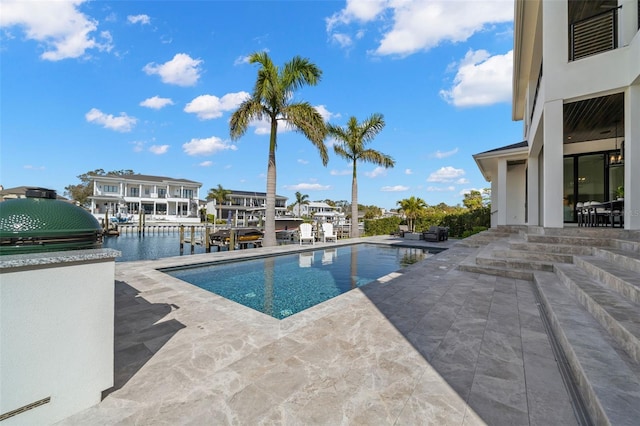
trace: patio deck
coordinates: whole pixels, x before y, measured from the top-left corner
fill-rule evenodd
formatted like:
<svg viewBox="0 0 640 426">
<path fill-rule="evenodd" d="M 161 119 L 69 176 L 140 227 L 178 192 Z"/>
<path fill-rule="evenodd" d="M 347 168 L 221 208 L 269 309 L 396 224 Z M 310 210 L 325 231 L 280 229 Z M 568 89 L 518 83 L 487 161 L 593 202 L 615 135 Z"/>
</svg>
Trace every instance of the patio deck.
<svg viewBox="0 0 640 426">
<path fill-rule="evenodd" d="M 116 265 L 115 361 L 115 386 L 100 404 L 58 423 L 65 425 L 92 424 L 406 424 L 473 425 L 576 424 L 572 406 L 542 324 L 531 281 L 460 271 L 456 266 L 479 250 L 450 241 L 441 243 L 410 242 L 414 245 L 449 246 L 449 250 L 406 268 L 391 281 L 371 283 L 283 320 L 275 319 L 159 272 L 155 268 L 207 261 L 218 257 L 242 257 L 265 253 L 299 251 L 299 246 L 285 246 L 227 253 L 214 253 L 150 261 L 120 263 Z M 408 242 L 394 237 L 372 237 L 359 240 L 391 244 Z M 335 244 L 316 244 L 316 249 Z"/>
</svg>

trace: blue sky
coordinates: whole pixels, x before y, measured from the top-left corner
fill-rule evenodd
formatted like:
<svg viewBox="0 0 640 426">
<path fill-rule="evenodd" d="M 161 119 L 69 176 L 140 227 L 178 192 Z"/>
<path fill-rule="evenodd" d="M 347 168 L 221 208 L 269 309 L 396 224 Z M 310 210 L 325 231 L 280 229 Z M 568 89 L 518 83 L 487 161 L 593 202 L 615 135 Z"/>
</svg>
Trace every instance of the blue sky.
<svg viewBox="0 0 640 426">
<path fill-rule="evenodd" d="M 395 158 L 396 167 L 384 170 L 363 162 L 358 165 L 359 203 L 387 208 L 397 208 L 397 201 L 414 195 L 430 203 L 460 204 L 466 190 L 488 188 L 471 155 L 522 140 L 522 123 L 511 121 L 511 92 L 513 1 L 448 0 L 272 1 L 2 1 L 0 13 L 0 182 L 5 188 L 24 185 L 50 187 L 63 194 L 65 186 L 78 183 L 77 175 L 96 169 L 112 170 L 131 169 L 138 173 L 202 181 L 202 198 L 211 187 L 265 192 L 268 140 L 265 123 L 254 123 L 240 140 L 230 140 L 228 122 L 230 115 L 253 87 L 258 66 L 246 63 L 247 55 L 264 49 L 278 66 L 297 55 L 310 59 L 324 72 L 320 84 L 295 92 L 296 99 L 311 102 L 329 122 L 343 126 L 352 115 L 360 121 L 376 112 L 384 115 L 386 127 L 369 146 Z M 277 193 L 293 199 L 297 190 L 315 200 L 351 200 L 351 165 L 331 153 L 328 165 L 324 168 L 313 145 L 298 133 L 285 131 L 278 134 L 277 165 Z"/>
</svg>

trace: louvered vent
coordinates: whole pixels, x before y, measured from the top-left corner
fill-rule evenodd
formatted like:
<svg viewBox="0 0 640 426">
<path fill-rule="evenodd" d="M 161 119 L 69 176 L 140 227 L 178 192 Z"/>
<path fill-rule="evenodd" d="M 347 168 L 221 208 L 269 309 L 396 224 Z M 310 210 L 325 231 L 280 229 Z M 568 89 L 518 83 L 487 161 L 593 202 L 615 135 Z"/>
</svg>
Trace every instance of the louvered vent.
<svg viewBox="0 0 640 426">
<path fill-rule="evenodd" d="M 617 48 L 617 21 L 618 9 L 616 8 L 594 16 L 573 23 L 570 28 L 570 37 L 571 43 L 570 60 L 576 60 L 599 53 Z"/>
</svg>

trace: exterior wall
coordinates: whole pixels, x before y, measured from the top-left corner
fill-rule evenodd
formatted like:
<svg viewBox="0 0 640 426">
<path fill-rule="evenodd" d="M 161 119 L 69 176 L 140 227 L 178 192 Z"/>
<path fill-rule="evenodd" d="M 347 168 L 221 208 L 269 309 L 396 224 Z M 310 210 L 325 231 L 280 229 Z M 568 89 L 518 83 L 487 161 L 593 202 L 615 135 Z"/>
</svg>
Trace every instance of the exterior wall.
<svg viewBox="0 0 640 426">
<path fill-rule="evenodd" d="M 507 202 L 506 207 L 507 211 L 506 224 L 511 225 L 520 225 L 525 224 L 525 192 L 521 189 L 525 188 L 526 170 L 526 165 L 517 165 L 515 166 L 509 166 L 507 173 L 508 177 L 506 190 L 507 194 Z"/>
<path fill-rule="evenodd" d="M 518 95 L 524 97 L 523 127 L 525 139 L 529 141 L 531 166 L 538 157 L 539 174 L 529 167 L 528 178 L 528 223 L 551 227 L 564 227 L 562 211 L 562 159 L 565 154 L 574 152 L 585 147 L 564 145 L 562 104 L 620 92 L 625 92 L 625 229 L 640 229 L 640 202 L 640 145 L 640 123 L 637 119 L 640 115 L 640 33 L 638 29 L 638 0 L 620 0 L 618 19 L 618 48 L 573 61 L 569 61 L 569 21 L 567 0 L 541 2 L 541 12 L 518 0 L 519 8 L 530 13 L 523 20 L 516 22 L 516 40 L 522 40 L 521 50 L 525 56 L 515 69 L 528 76 L 528 88 Z M 590 148 L 597 150 L 595 146 L 613 148 L 613 139 L 596 142 Z M 538 80 L 538 65 L 543 62 L 542 78 Z M 519 25 L 526 25 L 526 34 L 517 33 L 524 30 Z M 522 76 L 514 76 L 514 84 L 519 80 Z M 534 26 L 531 22 L 534 18 L 538 21 Z M 514 98 L 514 104 L 522 101 Z"/>
<path fill-rule="evenodd" d="M 2 267 L 0 289 L 0 414 L 4 414 L 50 396 L 50 402 L 4 420 L 2 426 L 34 424 L 51 424 L 100 402 L 101 392 L 113 386 L 114 322 L 114 258 L 106 260 L 87 262 L 71 266 L 55 262 L 38 269 L 23 270 Z M 77 258 L 76 252 L 64 252 L 65 256 Z M 36 255 L 44 257 L 51 255 L 46 253 Z"/>
</svg>

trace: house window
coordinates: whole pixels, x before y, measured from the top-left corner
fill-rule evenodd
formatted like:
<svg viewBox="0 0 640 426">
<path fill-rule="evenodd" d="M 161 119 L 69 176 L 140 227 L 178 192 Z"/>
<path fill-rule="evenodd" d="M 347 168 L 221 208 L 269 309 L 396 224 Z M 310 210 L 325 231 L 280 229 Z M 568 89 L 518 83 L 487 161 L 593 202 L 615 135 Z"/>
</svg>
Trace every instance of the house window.
<svg viewBox="0 0 640 426">
<path fill-rule="evenodd" d="M 129 188 L 129 196 L 134 197 L 139 197 L 139 188 L 135 187 L 137 188 Z"/>
<path fill-rule="evenodd" d="M 117 193 L 119 190 L 118 186 L 116 185 L 104 185 L 104 192 L 113 193 Z"/>
<path fill-rule="evenodd" d="M 161 188 L 159 189 L 158 190 L 158 197 L 161 198 L 166 198 L 166 189 Z"/>
<path fill-rule="evenodd" d="M 184 189 L 183 192 L 183 198 L 193 198 L 193 190 L 189 189 Z"/>
</svg>

